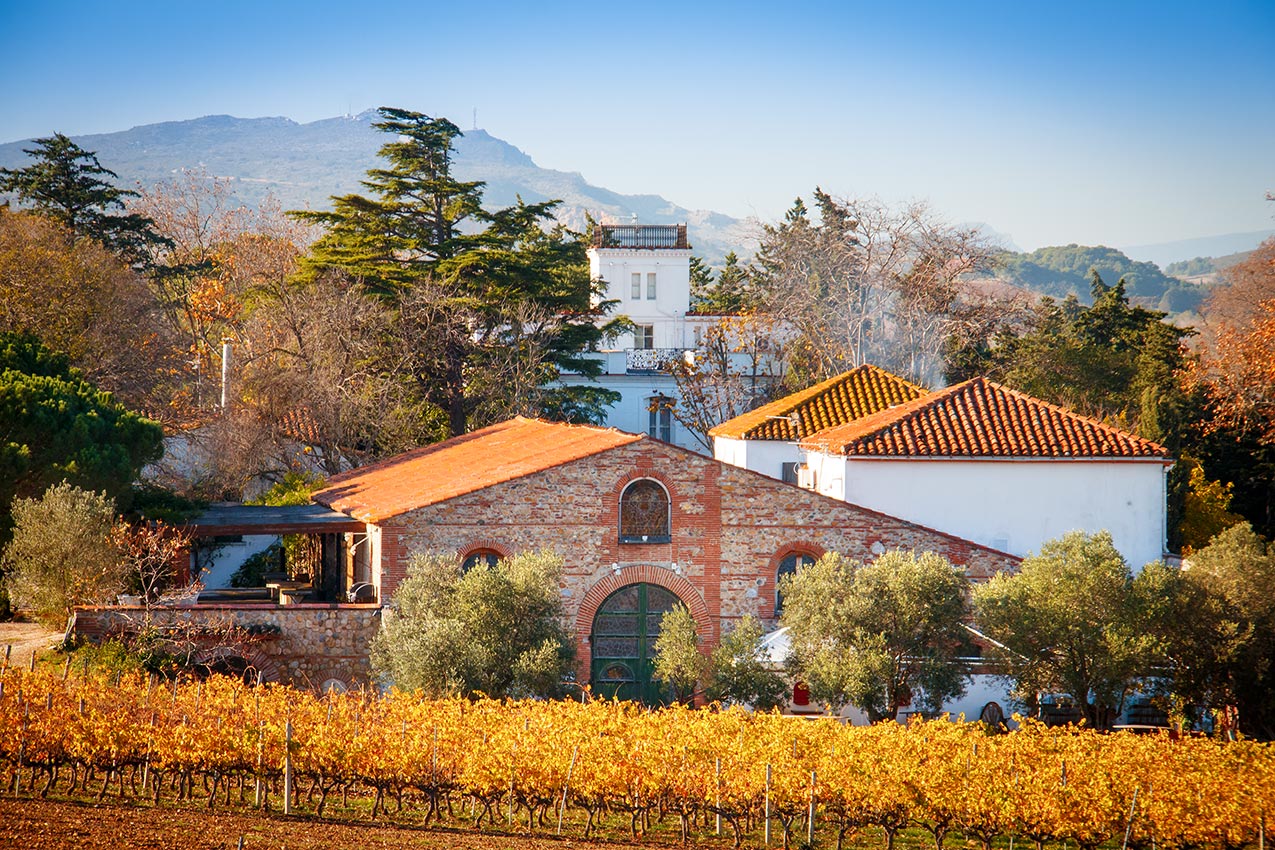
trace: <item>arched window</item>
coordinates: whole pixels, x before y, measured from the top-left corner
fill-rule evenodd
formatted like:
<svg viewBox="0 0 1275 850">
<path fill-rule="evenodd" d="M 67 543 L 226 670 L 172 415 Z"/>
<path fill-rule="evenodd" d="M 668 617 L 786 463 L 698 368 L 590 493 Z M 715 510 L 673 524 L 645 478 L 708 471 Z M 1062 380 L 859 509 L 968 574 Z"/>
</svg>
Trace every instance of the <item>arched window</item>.
<svg viewBox="0 0 1275 850">
<path fill-rule="evenodd" d="M 800 568 L 813 564 L 818 559 L 813 555 L 806 552 L 791 552 L 781 560 L 776 572 L 775 584 L 776 590 L 776 599 L 774 611 L 774 617 L 778 618 L 782 614 L 783 602 L 783 597 L 779 589 L 780 580 L 786 575 L 795 574 Z"/>
<path fill-rule="evenodd" d="M 622 493 L 619 504 L 619 535 L 621 543 L 662 543 L 670 541 L 670 500 L 662 485 L 652 479 L 639 479 L 629 484 Z"/>
<path fill-rule="evenodd" d="M 462 573 L 467 572 L 476 566 L 481 563 L 485 564 L 490 567 L 494 567 L 500 558 L 499 552 L 489 549 L 481 548 L 473 550 L 466 555 L 462 562 Z"/>
</svg>

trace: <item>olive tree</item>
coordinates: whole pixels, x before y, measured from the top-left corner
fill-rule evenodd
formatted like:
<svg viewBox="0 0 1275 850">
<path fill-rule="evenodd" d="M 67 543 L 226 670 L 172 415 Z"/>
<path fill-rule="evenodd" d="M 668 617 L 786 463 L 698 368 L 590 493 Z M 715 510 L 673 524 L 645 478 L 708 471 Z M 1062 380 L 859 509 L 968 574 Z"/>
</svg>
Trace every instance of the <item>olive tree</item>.
<svg viewBox="0 0 1275 850">
<path fill-rule="evenodd" d="M 63 626 L 75 606 L 106 602 L 124 589 L 125 577 L 121 558 L 111 539 L 115 503 L 105 495 L 79 489 L 66 482 L 51 486 L 40 498 L 19 498 L 14 501 L 12 511 L 14 522 L 12 537 L 3 554 L 6 583 L 16 606 L 32 610 L 40 621 L 52 627 Z"/>
<path fill-rule="evenodd" d="M 807 684 L 814 699 L 839 707 L 850 703 L 863 709 L 873 722 L 894 718 L 903 705 L 916 704 L 924 712 L 939 712 L 943 703 L 963 694 L 968 674 L 958 659 L 969 647 L 966 630 L 968 582 L 941 554 L 888 551 L 868 566 L 832 553 L 780 581 L 784 604 L 781 622 L 790 629 L 790 669 Z"/>
<path fill-rule="evenodd" d="M 764 628 L 755 616 L 746 615 L 735 626 L 724 633 L 718 646 L 706 655 L 702 652 L 693 617 L 685 606 L 679 604 L 662 616 L 659 636 L 655 642 L 654 677 L 669 686 L 675 699 L 688 703 L 701 694 L 711 701 L 727 704 L 745 704 L 761 710 L 769 710 L 784 704 L 788 689 L 786 681 L 780 673 L 768 667 L 759 650 Z"/>
<path fill-rule="evenodd" d="M 407 576 L 397 589 L 372 647 L 372 667 L 382 680 L 407 690 L 420 690 L 432 696 L 485 694 L 494 697 L 558 696 L 572 660 L 571 645 L 562 625 L 563 613 L 558 589 L 563 560 L 550 552 L 521 553 L 492 565 L 481 562 L 464 572 L 454 555 L 417 554 L 409 561 Z"/>
<path fill-rule="evenodd" d="M 1000 644 L 999 653 L 1014 688 L 1014 697 L 1031 706 L 1038 692 L 1069 694 L 1084 710 L 1088 723 L 1100 726 L 1121 709 L 1125 698 L 1133 691 L 1153 641 L 1141 629 L 1140 605 L 1134 589 L 1131 570 L 1105 531 L 1091 535 L 1077 531 L 1044 543 L 1039 554 L 1025 558 L 1016 574 L 1001 573 L 974 593 L 979 628 Z"/>
</svg>

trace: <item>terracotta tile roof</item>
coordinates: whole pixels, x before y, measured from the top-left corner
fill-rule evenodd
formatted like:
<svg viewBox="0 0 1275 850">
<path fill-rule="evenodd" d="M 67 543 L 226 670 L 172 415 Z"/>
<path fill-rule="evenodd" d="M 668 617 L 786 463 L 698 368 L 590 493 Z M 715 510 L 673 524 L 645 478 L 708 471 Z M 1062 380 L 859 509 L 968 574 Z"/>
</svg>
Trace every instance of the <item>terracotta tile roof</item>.
<svg viewBox="0 0 1275 850">
<path fill-rule="evenodd" d="M 640 440 L 644 437 L 604 428 L 558 423 L 520 417 L 334 476 L 327 487 L 313 494 L 314 501 L 367 522 L 378 522 L 394 516 Z"/>
<path fill-rule="evenodd" d="M 801 443 L 803 448 L 856 456 L 935 457 L 1169 458 L 1168 450 L 1158 444 L 978 377 L 860 420 L 815 434 Z"/>
<path fill-rule="evenodd" d="M 801 391 L 772 402 L 721 424 L 710 430 L 709 435 L 741 439 L 789 441 L 862 418 L 925 395 L 925 390 L 877 367 L 865 364 Z M 801 418 L 800 434 L 795 433 L 788 418 L 794 413 Z"/>
</svg>

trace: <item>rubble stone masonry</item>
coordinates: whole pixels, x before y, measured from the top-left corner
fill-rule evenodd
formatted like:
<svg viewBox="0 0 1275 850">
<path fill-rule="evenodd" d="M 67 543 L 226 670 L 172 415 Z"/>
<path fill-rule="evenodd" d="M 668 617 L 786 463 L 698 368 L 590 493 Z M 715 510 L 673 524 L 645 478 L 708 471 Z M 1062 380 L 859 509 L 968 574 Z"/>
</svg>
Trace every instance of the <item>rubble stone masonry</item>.
<svg viewBox="0 0 1275 850">
<path fill-rule="evenodd" d="M 562 555 L 565 565 L 561 593 L 583 667 L 590 656 L 587 640 L 597 608 L 611 591 L 637 581 L 656 583 L 676 593 L 696 617 L 705 650 L 711 649 L 738 618 L 750 613 L 773 624 L 776 572 L 784 556 L 798 552 L 816 557 L 831 550 L 865 562 L 892 548 L 938 552 L 965 569 L 972 582 L 985 581 L 998 571 L 1016 567 L 1017 558 L 943 533 L 833 499 L 651 439 L 644 439 L 382 521 L 382 599 L 388 600 L 405 574 L 411 552 L 426 551 L 465 554 L 481 548 L 503 553 L 547 549 Z M 667 488 L 671 504 L 671 540 L 666 543 L 620 543 L 618 531 L 618 503 L 625 485 L 638 478 L 652 478 Z"/>
<path fill-rule="evenodd" d="M 368 683 L 370 642 L 380 628 L 381 610 L 378 605 L 324 604 L 271 605 L 229 604 L 201 604 L 152 608 L 149 613 L 149 623 L 161 630 L 177 630 L 202 646 L 199 661 L 206 663 L 230 656 L 238 656 L 263 675 L 264 681 L 285 683 L 314 690 L 334 685 L 353 689 Z M 133 635 L 147 625 L 148 612 L 140 607 L 78 607 L 71 629 L 75 639 L 99 642 L 117 636 Z"/>
</svg>

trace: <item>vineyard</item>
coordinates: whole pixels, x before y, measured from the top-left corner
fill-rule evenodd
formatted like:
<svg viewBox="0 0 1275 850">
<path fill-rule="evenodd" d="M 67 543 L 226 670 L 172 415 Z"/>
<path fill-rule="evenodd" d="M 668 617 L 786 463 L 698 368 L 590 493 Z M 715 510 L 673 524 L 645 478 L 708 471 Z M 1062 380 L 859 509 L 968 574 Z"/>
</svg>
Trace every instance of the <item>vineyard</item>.
<svg viewBox="0 0 1275 850">
<path fill-rule="evenodd" d="M 654 712 L 624 703 L 425 700 L 407 694 L 314 694 L 276 686 L 248 687 L 229 677 L 181 684 L 134 676 L 105 676 L 9 669 L 0 675 L 0 780 L 4 794 L 132 799 L 143 804 L 191 800 L 209 808 L 270 808 L 321 815 L 362 800 L 365 817 L 588 838 L 605 824 L 641 839 L 660 822 L 683 840 L 723 836 L 726 842 L 841 846 L 868 829 L 890 849 L 902 829 L 922 828 L 940 850 L 951 835 L 985 847 L 1009 838 L 1034 844 L 1069 842 L 1084 850 L 1106 843 L 1129 848 L 1265 847 L 1264 813 L 1275 803 L 1275 751 L 1263 743 L 1106 734 L 1030 726 L 1010 734 L 988 735 L 980 725 L 933 722 L 860 728 L 731 710 L 716 712 L 675 707 Z"/>
</svg>

